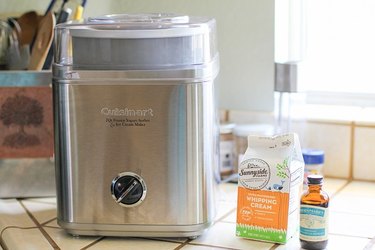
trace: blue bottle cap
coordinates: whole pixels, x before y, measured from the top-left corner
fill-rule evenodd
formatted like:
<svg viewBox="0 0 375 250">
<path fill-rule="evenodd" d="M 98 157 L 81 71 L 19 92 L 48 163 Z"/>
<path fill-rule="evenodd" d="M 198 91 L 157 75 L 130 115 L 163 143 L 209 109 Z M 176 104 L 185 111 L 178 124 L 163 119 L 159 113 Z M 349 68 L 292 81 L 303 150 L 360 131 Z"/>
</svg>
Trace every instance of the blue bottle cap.
<svg viewBox="0 0 375 250">
<path fill-rule="evenodd" d="M 315 149 L 303 149 L 302 152 L 305 164 L 323 164 L 324 162 L 324 152 L 323 150 Z"/>
</svg>

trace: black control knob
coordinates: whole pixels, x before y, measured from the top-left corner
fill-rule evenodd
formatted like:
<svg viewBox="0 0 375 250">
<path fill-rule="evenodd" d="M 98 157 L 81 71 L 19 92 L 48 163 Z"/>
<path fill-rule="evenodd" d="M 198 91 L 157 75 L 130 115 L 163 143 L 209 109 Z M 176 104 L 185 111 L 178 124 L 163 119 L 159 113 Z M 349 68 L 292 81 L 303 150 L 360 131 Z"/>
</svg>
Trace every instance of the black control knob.
<svg viewBox="0 0 375 250">
<path fill-rule="evenodd" d="M 146 186 L 143 180 L 140 176 L 133 173 L 125 172 L 127 173 L 120 173 L 117 177 L 113 179 L 111 187 L 112 196 L 118 204 L 126 207 L 130 207 L 138 205 L 143 201 L 146 195 Z"/>
</svg>

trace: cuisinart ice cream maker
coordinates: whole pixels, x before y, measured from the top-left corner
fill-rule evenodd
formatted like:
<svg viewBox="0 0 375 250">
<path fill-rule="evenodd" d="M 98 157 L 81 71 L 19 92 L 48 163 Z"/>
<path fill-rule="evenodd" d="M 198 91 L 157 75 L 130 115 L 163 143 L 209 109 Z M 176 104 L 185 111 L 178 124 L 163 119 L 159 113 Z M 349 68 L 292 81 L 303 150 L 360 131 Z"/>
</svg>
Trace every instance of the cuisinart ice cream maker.
<svg viewBox="0 0 375 250">
<path fill-rule="evenodd" d="M 184 236 L 193 237 L 199 235 L 212 223 L 214 212 L 213 192 L 214 186 L 214 170 L 218 163 L 217 154 L 218 136 L 213 85 L 218 71 L 218 56 L 215 37 L 215 19 L 165 14 L 111 15 L 89 19 L 83 22 L 58 25 L 55 30 L 55 61 L 53 67 L 53 83 L 55 126 L 55 144 L 58 214 L 58 225 L 75 235 L 148 236 Z"/>
</svg>

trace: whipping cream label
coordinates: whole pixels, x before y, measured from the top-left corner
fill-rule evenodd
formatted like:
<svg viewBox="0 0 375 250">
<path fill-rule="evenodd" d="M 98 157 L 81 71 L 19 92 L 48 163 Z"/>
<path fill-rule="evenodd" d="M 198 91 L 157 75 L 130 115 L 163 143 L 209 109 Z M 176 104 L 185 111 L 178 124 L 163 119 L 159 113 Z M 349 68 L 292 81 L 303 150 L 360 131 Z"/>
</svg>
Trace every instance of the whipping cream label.
<svg viewBox="0 0 375 250">
<path fill-rule="evenodd" d="M 328 208 L 319 207 L 315 206 L 307 205 L 301 205 L 300 214 L 300 238 L 307 241 L 322 241 L 328 239 L 328 218 L 329 214 L 328 212 Z"/>
</svg>

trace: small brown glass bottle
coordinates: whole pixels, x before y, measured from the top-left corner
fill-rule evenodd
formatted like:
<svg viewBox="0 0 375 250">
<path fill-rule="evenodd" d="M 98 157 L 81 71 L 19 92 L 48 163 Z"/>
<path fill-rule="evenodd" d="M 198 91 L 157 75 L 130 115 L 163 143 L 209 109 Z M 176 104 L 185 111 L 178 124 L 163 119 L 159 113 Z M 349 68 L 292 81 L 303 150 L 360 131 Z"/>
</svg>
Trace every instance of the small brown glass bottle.
<svg viewBox="0 0 375 250">
<path fill-rule="evenodd" d="M 300 219 L 300 239 L 301 247 L 305 249 L 318 250 L 326 248 L 328 241 L 328 215 L 329 197 L 327 193 L 322 190 L 323 177 L 320 175 L 309 175 L 307 178 L 308 190 L 304 192 L 301 198 Z"/>
</svg>

